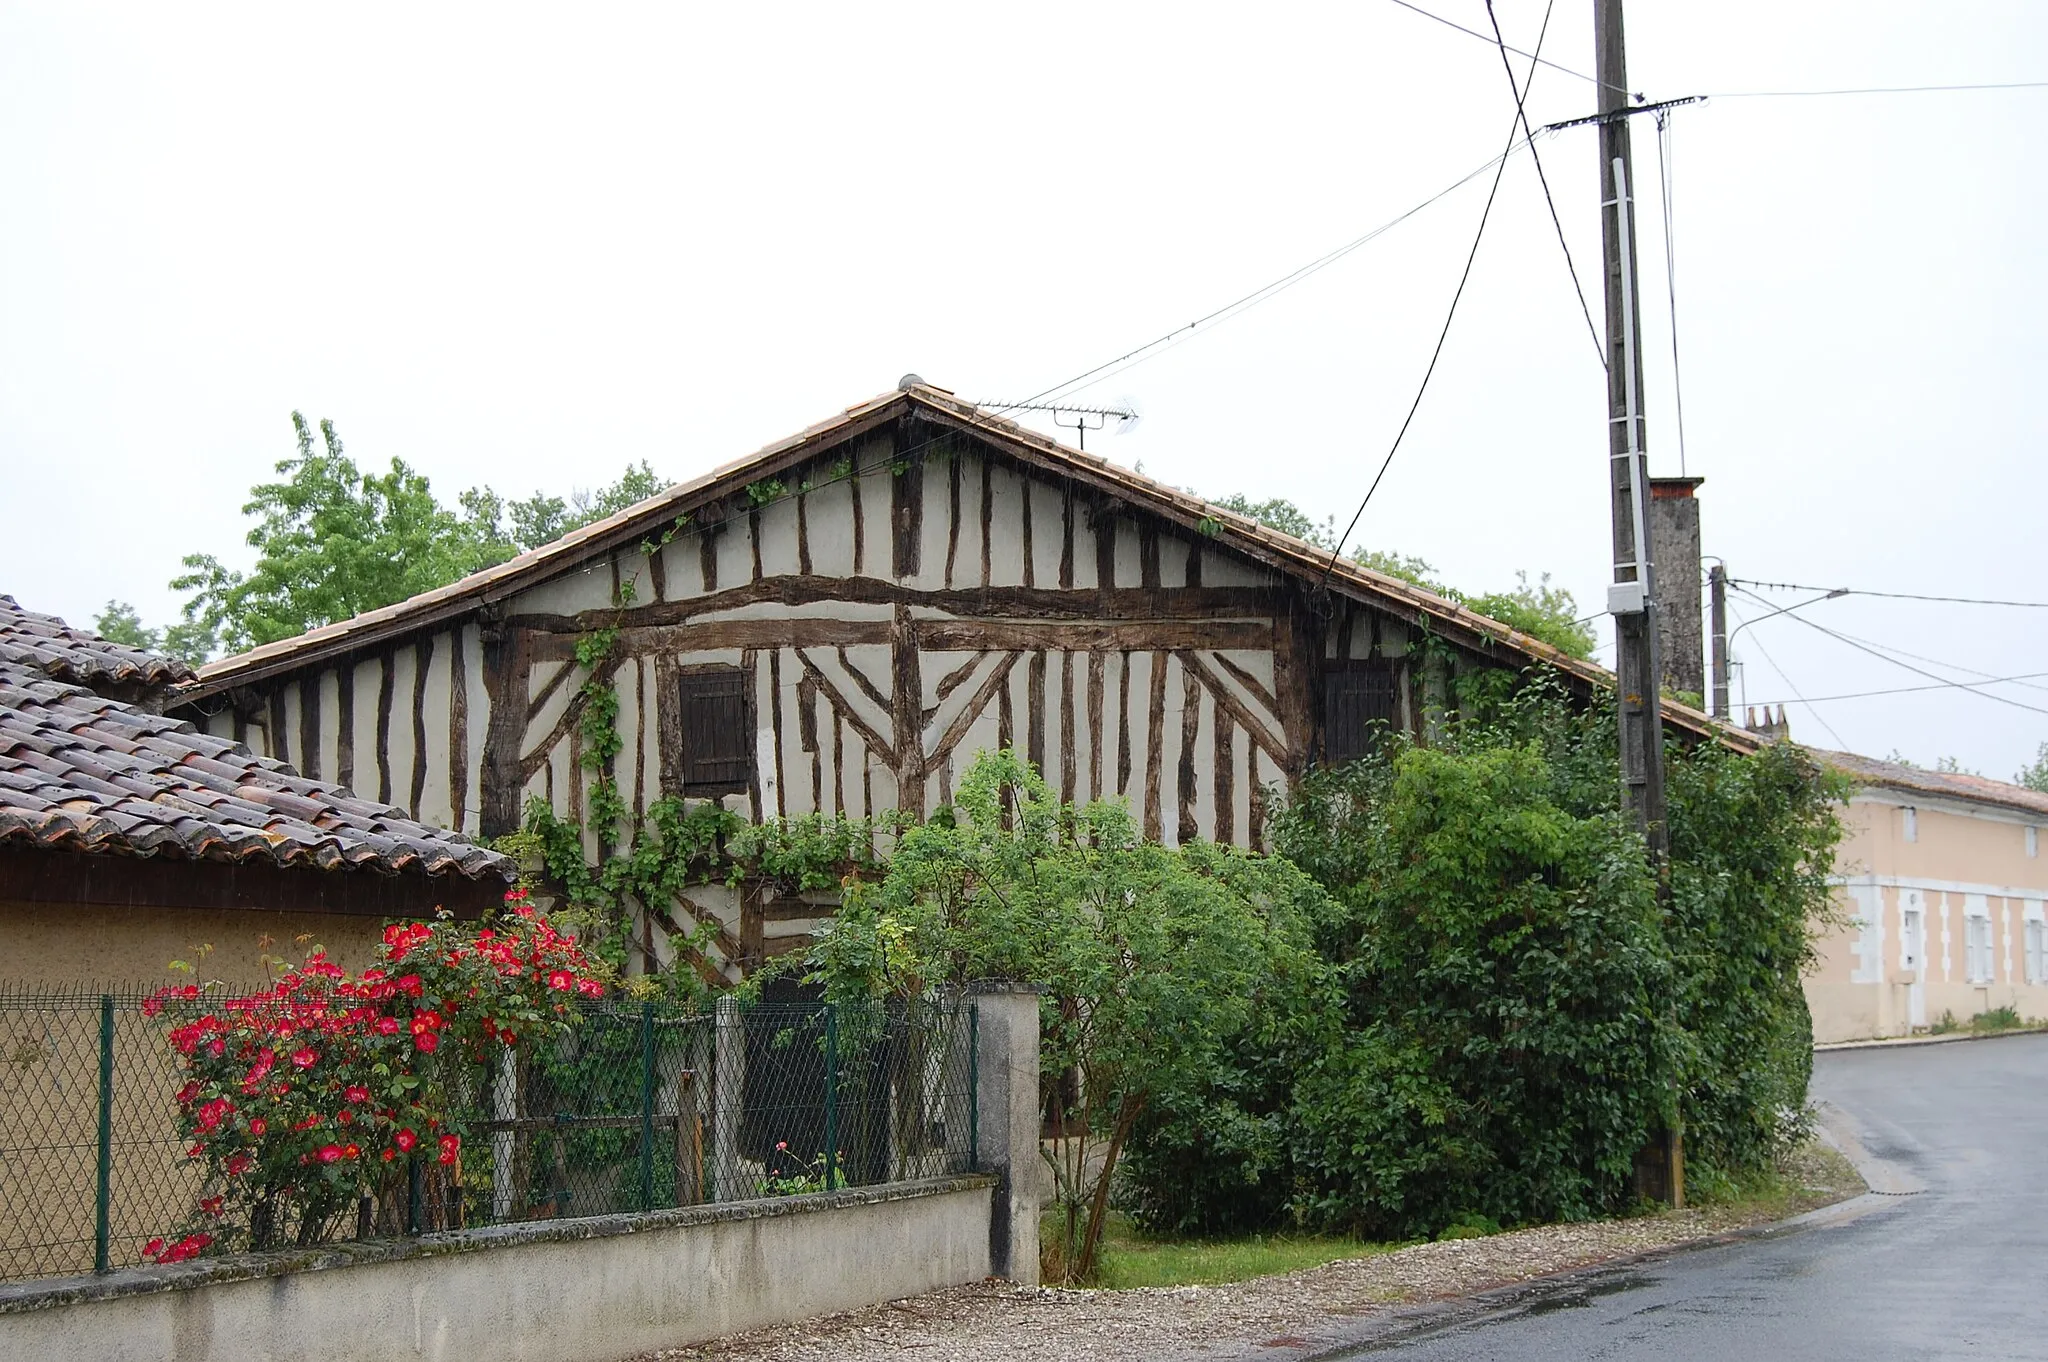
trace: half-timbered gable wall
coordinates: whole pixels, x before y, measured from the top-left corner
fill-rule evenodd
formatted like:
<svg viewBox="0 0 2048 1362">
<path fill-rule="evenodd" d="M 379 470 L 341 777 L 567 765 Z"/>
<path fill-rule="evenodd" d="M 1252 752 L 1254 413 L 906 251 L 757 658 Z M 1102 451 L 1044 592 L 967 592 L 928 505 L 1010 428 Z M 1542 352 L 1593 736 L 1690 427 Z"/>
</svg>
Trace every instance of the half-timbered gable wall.
<svg viewBox="0 0 2048 1362">
<path fill-rule="evenodd" d="M 612 545 L 540 583 L 407 634 L 212 698 L 207 727 L 430 821 L 485 835 L 509 830 L 533 796 L 580 824 L 595 774 L 584 762 L 577 641 L 600 627 L 618 630 L 606 670 L 620 703 L 613 777 L 634 813 L 693 782 L 750 819 L 939 808 L 977 752 L 1012 746 L 1029 757 L 1064 800 L 1126 799 L 1147 835 L 1169 844 L 1201 837 L 1257 848 L 1269 796 L 1324 750 L 1326 710 L 1358 702 L 1397 727 L 1418 723 L 1415 625 L 1256 561 L 1210 535 L 1015 459 L 997 444 L 909 419 L 870 432 L 691 510 L 671 539 Z M 730 898 L 709 890 L 688 912 L 720 919 L 727 960 L 773 949 L 745 936 L 803 931 L 817 911 L 784 904 L 776 921 L 748 923 Z M 721 742 L 740 755 L 730 786 L 703 786 L 706 751 Z M 745 742 L 690 728 L 699 713 L 743 715 Z M 1347 667 L 1367 679 L 1338 697 Z"/>
</svg>

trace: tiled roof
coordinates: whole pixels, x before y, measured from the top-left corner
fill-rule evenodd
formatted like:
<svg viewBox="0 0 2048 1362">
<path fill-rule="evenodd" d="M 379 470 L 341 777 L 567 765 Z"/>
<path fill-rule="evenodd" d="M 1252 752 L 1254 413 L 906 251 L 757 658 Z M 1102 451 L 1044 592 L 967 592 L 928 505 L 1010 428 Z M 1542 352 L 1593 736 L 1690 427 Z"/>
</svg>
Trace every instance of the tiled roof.
<svg viewBox="0 0 2048 1362">
<path fill-rule="evenodd" d="M 1992 804 L 2048 817 L 2048 793 L 1970 773 L 1930 770 L 1843 752 L 1811 749 L 1816 758 L 1863 783 L 1972 802 Z"/>
<path fill-rule="evenodd" d="M 315 869 L 360 868 L 391 874 L 512 880 L 517 870 L 509 858 L 333 785 L 305 779 L 282 763 L 253 755 L 246 747 L 47 675 L 36 666 L 0 659 L 0 847 L 29 846 L 52 850 Z"/>
<path fill-rule="evenodd" d="M 902 415 L 911 414 L 985 436 L 1018 458 L 1086 482 L 1121 499 L 1199 530 L 1279 570 L 1403 612 L 1452 638 L 1527 661 L 1545 663 L 1590 688 L 1612 690 L 1616 680 L 1611 673 L 1444 597 L 1319 548 L 1088 452 L 1072 449 L 1017 423 L 924 383 L 905 384 L 794 435 L 501 564 L 412 598 L 210 663 L 194 693 L 199 697 L 274 676 L 475 610 L 565 573 L 598 554 L 636 540 L 709 502 Z M 1741 751 L 1755 751 L 1763 739 L 1668 699 L 1663 706 L 1666 722 Z"/>
<path fill-rule="evenodd" d="M 191 667 L 178 659 L 111 641 L 92 633 L 72 628 L 61 618 L 23 610 L 12 596 L 0 595 L 0 661 L 36 669 L 54 679 L 91 687 L 106 685 L 147 689 L 193 682 L 197 677 Z"/>
</svg>

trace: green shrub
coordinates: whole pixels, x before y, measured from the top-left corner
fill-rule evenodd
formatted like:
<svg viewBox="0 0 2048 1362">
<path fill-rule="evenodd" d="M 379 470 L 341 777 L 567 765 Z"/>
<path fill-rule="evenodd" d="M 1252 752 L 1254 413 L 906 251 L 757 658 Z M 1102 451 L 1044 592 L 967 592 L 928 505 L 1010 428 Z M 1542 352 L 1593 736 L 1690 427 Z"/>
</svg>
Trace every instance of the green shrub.
<svg viewBox="0 0 2048 1362">
<path fill-rule="evenodd" d="M 1459 1225 L 1569 1219 L 1626 1210 L 1634 1156 L 1657 1127 L 1679 1118 L 1693 1163 L 1706 1177 L 1738 1178 L 1763 1167 L 1804 1130 L 1811 1027 L 1799 978 L 1826 918 L 1839 786 L 1789 744 L 1744 758 L 1717 748 L 1668 748 L 1671 861 L 1662 885 L 1620 810 L 1612 717 L 1578 708 L 1554 681 L 1482 673 L 1460 680 L 1459 709 L 1425 749 L 1391 734 L 1374 757 L 1305 779 L 1273 821 L 1274 845 L 1330 893 L 1334 908 L 1307 916 L 1322 967 L 1269 994 L 1271 1009 L 1204 1084 L 1156 1093 L 1134 1137 L 1122 1202 L 1150 1232 L 1225 1234 L 1294 1223 L 1396 1238 L 1430 1236 Z"/>
</svg>

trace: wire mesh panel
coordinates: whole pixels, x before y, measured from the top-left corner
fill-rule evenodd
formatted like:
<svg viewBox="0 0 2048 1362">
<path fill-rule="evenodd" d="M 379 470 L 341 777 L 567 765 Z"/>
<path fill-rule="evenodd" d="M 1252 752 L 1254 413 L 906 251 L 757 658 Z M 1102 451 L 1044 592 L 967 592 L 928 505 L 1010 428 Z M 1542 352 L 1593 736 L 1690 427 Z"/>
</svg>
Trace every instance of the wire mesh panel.
<svg viewBox="0 0 2048 1362">
<path fill-rule="evenodd" d="M 184 1155 L 173 1095 L 183 1081 L 177 1057 L 139 1011 L 140 993 L 60 994 L 30 999 L 0 994 L 0 1038 L 6 1061 L 0 1072 L 0 1280 L 65 1275 L 137 1264 L 145 1242 L 190 1210 L 199 1186 L 199 1171 Z"/>
<path fill-rule="evenodd" d="M 365 1149 L 340 1194 L 319 1202 L 267 1191 L 244 1225 L 219 1224 L 192 1253 L 413 1234 L 454 1227 L 645 1210 L 887 1183 L 971 1170 L 975 1139 L 972 1005 L 720 1004 L 708 1014 L 665 1002 L 579 1000 L 559 1034 L 493 1050 L 487 1062 L 448 1059 L 442 1143 L 423 1142 L 409 1155 Z M 170 1020 L 130 993 L 0 995 L 0 1281 L 71 1275 L 161 1259 L 164 1245 L 222 1211 L 198 1144 L 187 1144 L 194 1119 L 190 1059 L 172 1046 Z"/>
</svg>

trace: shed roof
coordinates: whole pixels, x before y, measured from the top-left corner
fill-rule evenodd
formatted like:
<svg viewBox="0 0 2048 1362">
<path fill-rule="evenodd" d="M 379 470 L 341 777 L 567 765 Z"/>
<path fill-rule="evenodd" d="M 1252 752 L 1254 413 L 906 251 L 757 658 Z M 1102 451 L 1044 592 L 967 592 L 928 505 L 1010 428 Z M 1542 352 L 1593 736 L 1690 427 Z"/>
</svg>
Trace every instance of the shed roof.
<svg viewBox="0 0 2048 1362">
<path fill-rule="evenodd" d="M 1088 452 L 1076 450 L 933 386 L 914 383 L 865 401 L 798 433 L 515 558 L 433 591 L 202 667 L 196 695 L 213 693 L 300 667 L 457 616 L 545 582 L 596 555 L 634 541 L 709 503 L 907 414 L 978 436 L 1019 461 L 1077 481 L 1206 535 L 1282 572 L 1415 620 L 1465 645 L 1518 661 L 1547 663 L 1585 687 L 1612 690 L 1614 674 L 1419 586 L 1363 566 Z M 1763 740 L 1693 708 L 1665 701 L 1667 723 L 1744 751 L 1755 750 Z"/>
<path fill-rule="evenodd" d="M 2009 810 L 2048 817 L 2048 793 L 1970 773 L 1930 770 L 1850 753 L 1810 748 L 1817 759 L 1866 785 L 1910 793 L 1992 805 Z"/>
<path fill-rule="evenodd" d="M 394 875 L 446 876 L 497 883 L 517 877 L 511 859 L 338 787 L 304 778 L 282 763 L 256 756 L 242 745 L 201 733 L 191 725 L 50 677 L 38 668 L 0 660 L 0 846 L 322 870 L 358 868 Z"/>
<path fill-rule="evenodd" d="M 147 689 L 190 683 L 198 679 L 192 668 L 177 658 L 116 642 L 68 625 L 62 618 L 24 610 L 12 596 L 0 594 L 0 661 L 34 669 L 54 679 L 89 687 L 106 686 Z"/>
</svg>

